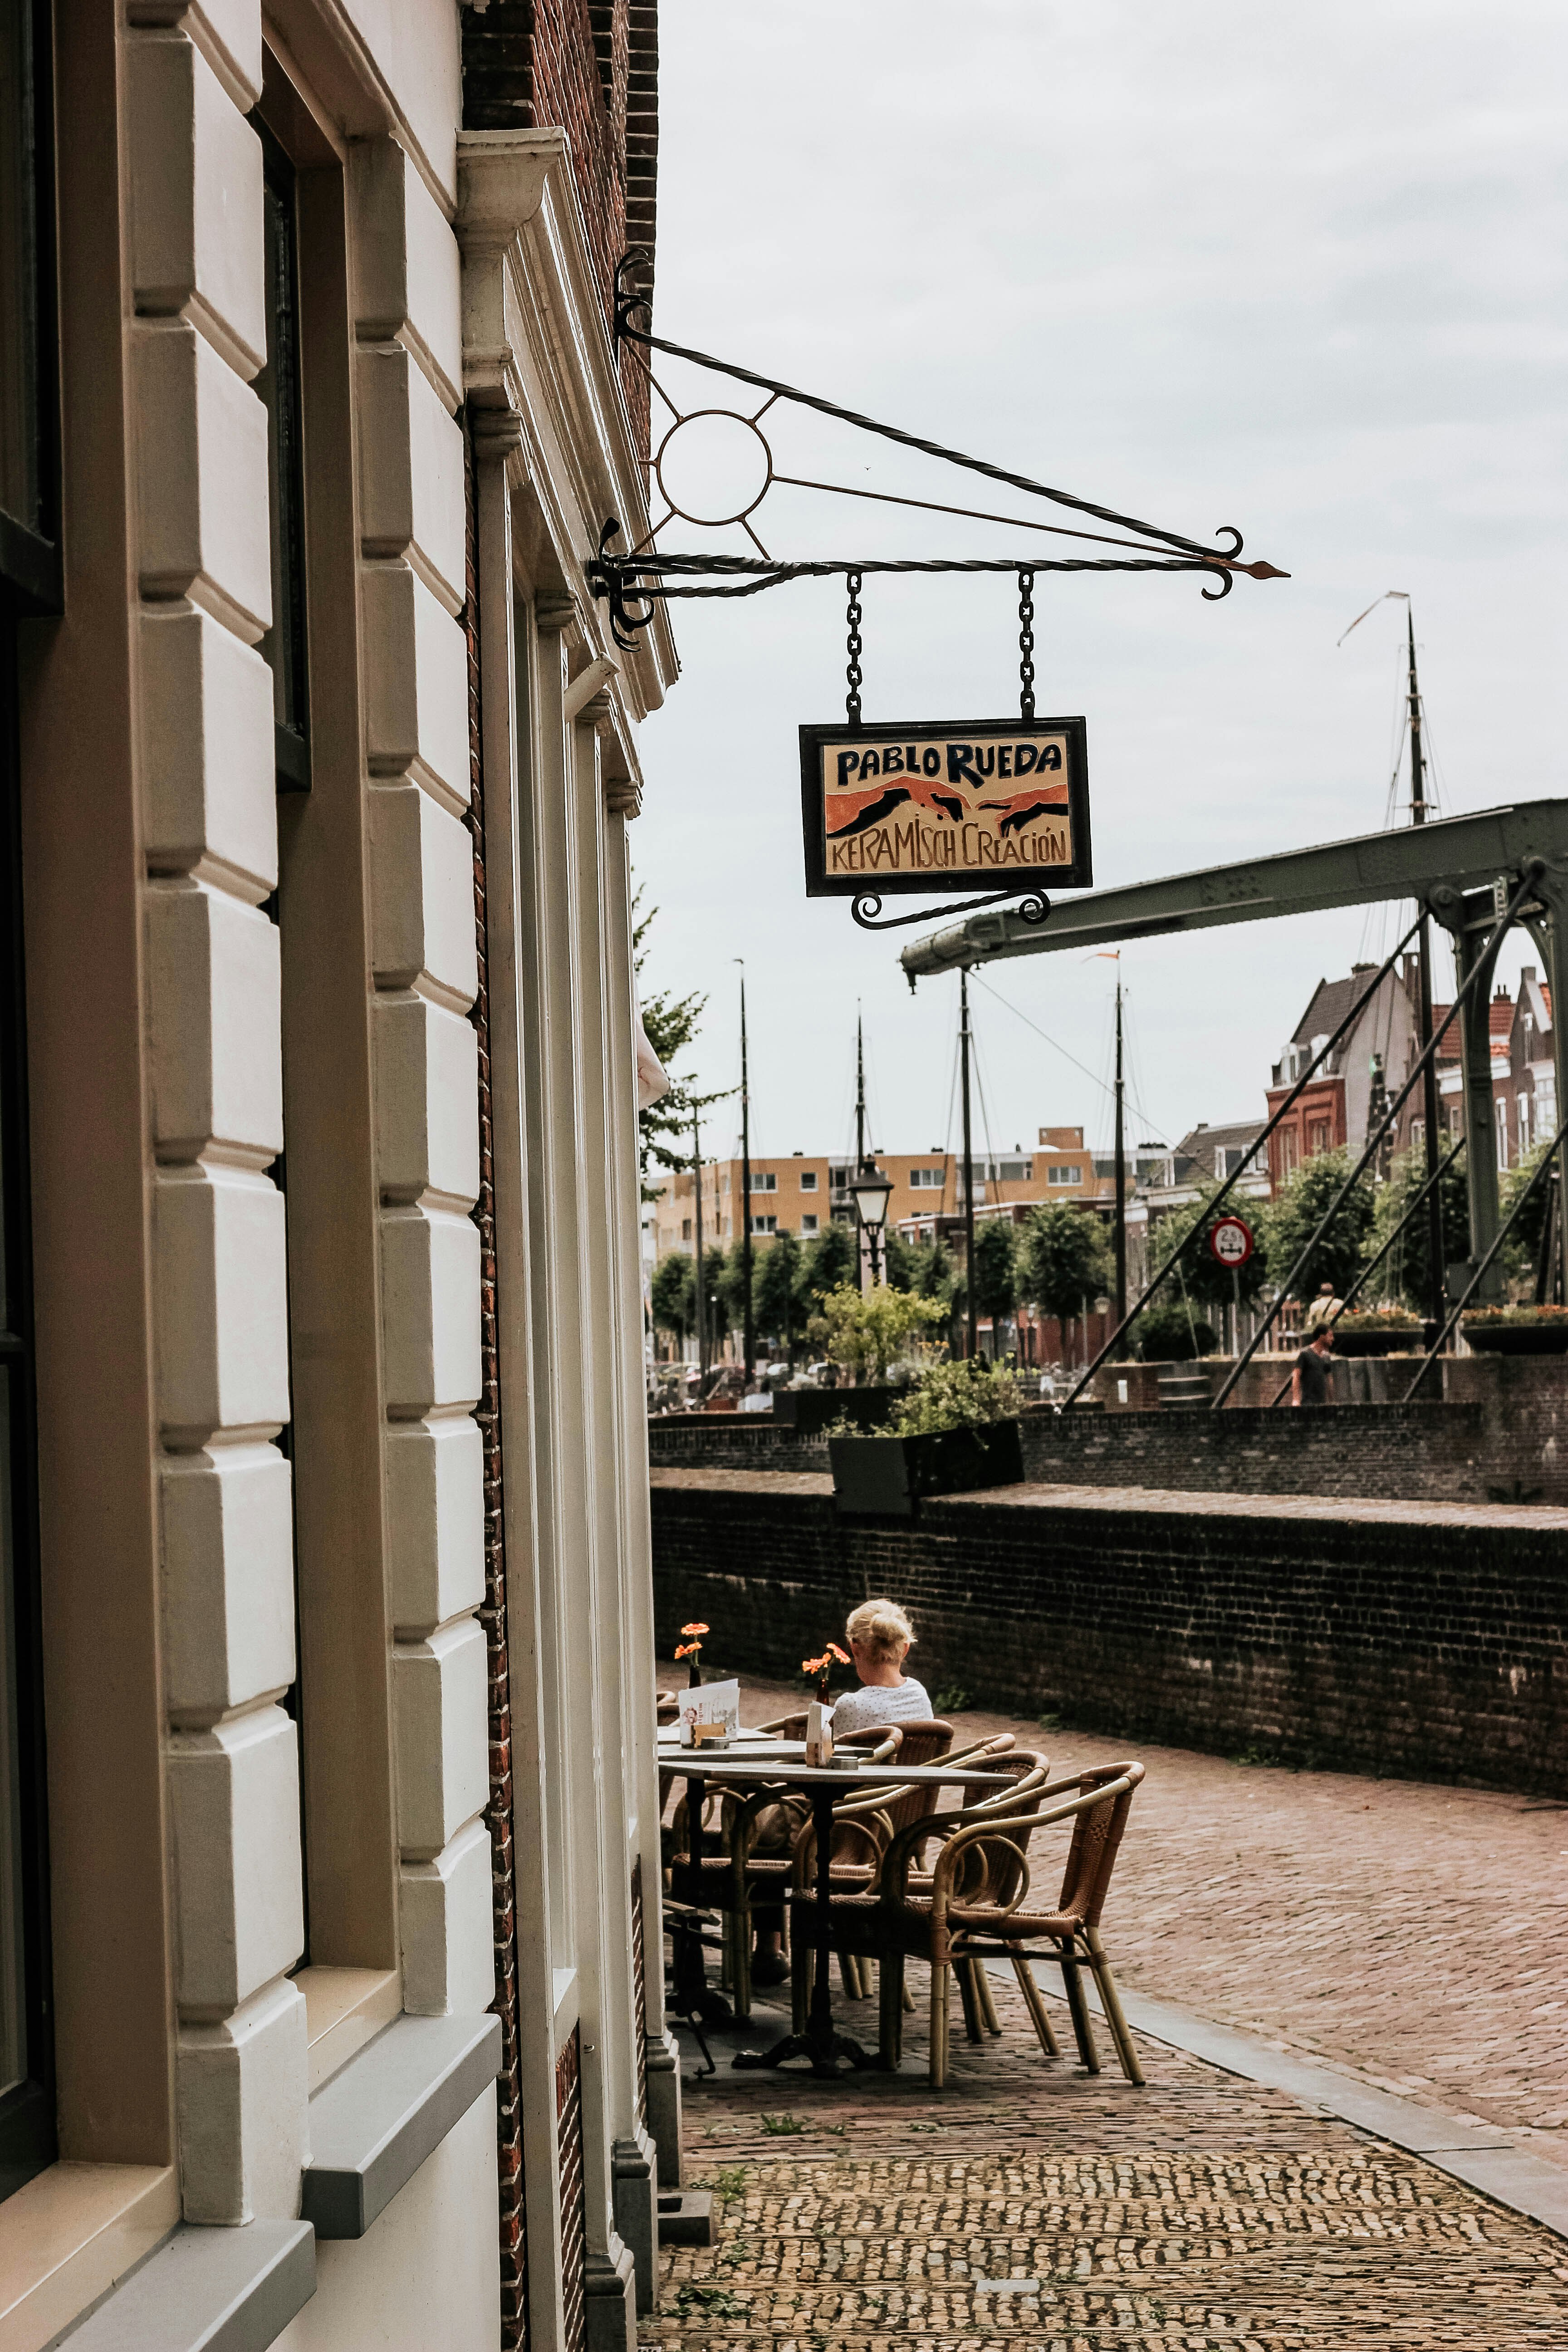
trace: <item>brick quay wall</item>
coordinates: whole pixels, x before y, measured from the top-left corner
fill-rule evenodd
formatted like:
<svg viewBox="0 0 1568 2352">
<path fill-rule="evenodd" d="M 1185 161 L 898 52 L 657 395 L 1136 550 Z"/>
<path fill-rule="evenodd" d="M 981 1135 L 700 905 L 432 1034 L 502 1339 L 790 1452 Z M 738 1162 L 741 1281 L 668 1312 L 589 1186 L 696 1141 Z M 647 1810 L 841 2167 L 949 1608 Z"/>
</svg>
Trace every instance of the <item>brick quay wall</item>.
<svg viewBox="0 0 1568 2352">
<path fill-rule="evenodd" d="M 1415 1402 L 1360 1402 L 1315 1412 L 1173 1407 L 1060 1412 L 1032 1406 L 1022 1416 L 1026 1475 L 1040 1483 L 1265 1496 L 1316 1496 L 1453 1503 L 1508 1501 L 1568 1505 L 1568 1358 L 1510 1359 L 1473 1356 L 1445 1363 L 1443 1398 Z M 655 1467 L 799 1473 L 828 1470 L 826 1439 L 804 1438 L 762 1416 L 694 1415 L 655 1420 L 649 1423 L 650 1461 Z M 1415 1365 L 1372 1363 L 1343 1368 L 1363 1393 L 1402 1393 Z"/>
<path fill-rule="evenodd" d="M 713 1664 L 791 1679 L 862 1598 L 889 1592 L 909 1607 L 919 1630 L 918 1670 L 930 1690 L 962 1686 L 974 1703 L 1141 1741 L 1568 1797 L 1568 1510 L 1023 1486 L 927 1504 L 915 1525 L 841 1517 L 822 1475 L 665 1469 L 653 1472 L 654 1582 L 659 1654 L 669 1656 L 682 1622 L 707 1621 Z"/>
</svg>

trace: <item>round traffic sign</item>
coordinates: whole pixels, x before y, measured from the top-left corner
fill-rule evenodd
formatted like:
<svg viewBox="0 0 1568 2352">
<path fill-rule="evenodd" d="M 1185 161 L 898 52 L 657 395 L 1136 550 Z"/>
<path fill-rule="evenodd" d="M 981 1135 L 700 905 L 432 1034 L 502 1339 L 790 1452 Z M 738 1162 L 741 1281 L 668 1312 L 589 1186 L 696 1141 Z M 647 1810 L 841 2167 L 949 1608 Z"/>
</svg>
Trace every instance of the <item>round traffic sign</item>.
<svg viewBox="0 0 1568 2352">
<path fill-rule="evenodd" d="M 1250 1259 L 1255 1250 L 1254 1235 L 1247 1224 L 1238 1216 L 1227 1214 L 1215 1222 L 1208 1234 L 1208 1247 L 1220 1265 L 1230 1270 L 1239 1270 Z"/>
</svg>

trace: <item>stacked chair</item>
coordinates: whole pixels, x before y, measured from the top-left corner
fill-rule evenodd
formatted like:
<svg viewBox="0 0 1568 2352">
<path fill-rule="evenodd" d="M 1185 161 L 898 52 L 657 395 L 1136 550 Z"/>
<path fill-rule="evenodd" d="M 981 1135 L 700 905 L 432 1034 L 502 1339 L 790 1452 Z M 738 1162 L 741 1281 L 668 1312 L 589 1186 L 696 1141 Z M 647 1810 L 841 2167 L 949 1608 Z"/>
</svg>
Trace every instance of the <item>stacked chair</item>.
<svg viewBox="0 0 1568 2352">
<path fill-rule="evenodd" d="M 721 1755 L 714 1756 L 706 1797 L 704 1840 L 713 1835 L 715 1851 L 704 1853 L 700 1871 L 692 1866 L 685 1801 L 679 1806 L 671 1827 L 668 1855 L 669 1892 L 675 1904 L 721 1916 L 727 1979 L 736 2016 L 750 2017 L 752 2001 L 751 1958 L 756 1911 L 784 1911 L 794 1862 L 791 1851 L 760 1853 L 755 1851 L 762 1817 L 776 1807 L 785 1813 L 792 1849 L 810 1824 L 810 1805 L 801 1792 L 783 1786 L 743 1790 L 724 1787 Z M 840 1746 L 862 1751 L 868 1761 L 882 1762 L 902 1754 L 903 1727 L 887 1727 L 847 1735 Z M 868 1801 L 848 1787 L 836 1814 L 857 1815 Z M 846 1888 L 868 1884 L 871 1867 L 850 1864 L 842 1881 Z M 876 1792 L 884 1798 L 921 1792 L 892 1790 Z M 708 1815 L 717 1815 L 710 1831 Z"/>
<path fill-rule="evenodd" d="M 984 1963 L 1005 1958 L 1014 1970 L 1044 2053 L 1057 2056 L 1058 2049 L 1030 1962 L 1037 1955 L 1060 1966 L 1077 2046 L 1086 2069 L 1096 2074 L 1100 2066 L 1081 1979 L 1085 1967 L 1091 1972 L 1124 2075 L 1134 2085 L 1143 2082 L 1099 1927 L 1133 1795 L 1144 1774 L 1138 1762 L 1100 1767 L 1052 1784 L 1044 1758 L 1020 1750 L 997 1761 L 1011 1785 L 975 1805 L 917 1819 L 887 1837 L 872 1880 L 832 1895 L 833 1948 L 853 1961 L 879 1963 L 879 2062 L 891 2071 L 900 2063 L 905 1961 L 923 1959 L 931 1969 L 930 2081 L 941 2089 L 949 2074 L 949 1980 L 957 1976 L 969 2039 L 1000 2031 Z M 1031 1841 L 1043 1828 L 1070 1821 L 1073 1829 L 1060 1892 L 1054 1908 L 1029 1907 Z M 813 1894 L 805 1846 L 800 1840 L 791 1898 L 796 2015 L 803 2017 L 810 1990 Z M 926 1847 L 939 1846 L 929 1870 L 921 1866 Z"/>
</svg>

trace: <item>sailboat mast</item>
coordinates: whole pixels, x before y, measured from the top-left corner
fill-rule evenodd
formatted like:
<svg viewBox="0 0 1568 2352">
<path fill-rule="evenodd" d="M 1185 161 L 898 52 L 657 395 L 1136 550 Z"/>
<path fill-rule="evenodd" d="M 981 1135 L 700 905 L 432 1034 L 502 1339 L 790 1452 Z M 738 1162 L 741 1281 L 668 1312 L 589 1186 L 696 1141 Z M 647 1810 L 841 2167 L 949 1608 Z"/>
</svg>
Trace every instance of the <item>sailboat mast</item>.
<svg viewBox="0 0 1568 2352">
<path fill-rule="evenodd" d="M 700 1376 L 707 1372 L 707 1337 L 704 1288 L 702 1209 L 702 1171 L 700 1124 L 700 1115 L 694 1108 L 692 1118 L 695 1215 L 694 1233 L 695 1238 L 696 1331 Z"/>
<path fill-rule="evenodd" d="M 966 1355 L 972 1358 L 978 1354 L 973 1185 L 971 1113 L 971 1038 L 967 966 L 961 970 L 961 1044 L 963 1197 L 965 1251 Z"/>
<path fill-rule="evenodd" d="M 1432 1346 L 1447 1310 L 1441 1199 L 1436 1179 L 1439 1160 L 1438 1092 L 1435 1056 L 1427 1056 L 1423 1075 L 1423 1100 L 1428 1268 L 1426 1346 Z M 1412 605 L 1407 604 L 1408 708 L 1410 741 L 1413 824 L 1425 824 L 1428 814 L 1422 736 L 1422 718 Z M 1430 1045 L 1433 1032 L 1433 1003 L 1430 918 L 1423 908 L 1418 943 L 1419 1040 L 1423 1051 Z"/>
<path fill-rule="evenodd" d="M 855 1178 L 859 1176 L 866 1165 L 866 1113 L 862 1019 L 858 1012 L 857 1029 L 857 1072 Z M 857 1219 L 856 1237 L 858 1286 L 864 1290 L 866 1283 L 866 1256 L 863 1234 Z"/>
<path fill-rule="evenodd" d="M 744 1376 L 748 1388 L 752 1375 L 755 1348 L 754 1316 L 752 1292 L 752 1183 L 749 1118 L 749 1077 L 744 980 L 742 971 L 740 996 L 742 1081 L 741 1089 L 742 1131 L 742 1221 L 743 1306 L 742 1327 Z"/>
<path fill-rule="evenodd" d="M 1115 1010 L 1114 1150 L 1114 1209 L 1115 1324 L 1118 1330 L 1125 1321 L 1127 1312 L 1126 1213 L 1126 1181 L 1122 989 L 1118 971 Z"/>
</svg>

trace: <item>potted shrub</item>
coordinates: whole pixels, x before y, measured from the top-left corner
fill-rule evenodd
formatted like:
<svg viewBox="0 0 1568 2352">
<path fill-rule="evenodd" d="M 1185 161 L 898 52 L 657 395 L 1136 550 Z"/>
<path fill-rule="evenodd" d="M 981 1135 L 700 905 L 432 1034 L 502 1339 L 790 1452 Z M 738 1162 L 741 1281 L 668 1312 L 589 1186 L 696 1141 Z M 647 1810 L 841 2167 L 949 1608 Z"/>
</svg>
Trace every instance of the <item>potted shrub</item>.
<svg viewBox="0 0 1568 2352">
<path fill-rule="evenodd" d="M 1522 1305 L 1467 1309 L 1461 1319 L 1461 1329 L 1468 1345 L 1476 1351 L 1511 1355 L 1542 1355 L 1568 1353 L 1568 1308 L 1553 1306 Z"/>
<path fill-rule="evenodd" d="M 1406 1308 L 1392 1307 L 1346 1311 L 1332 1325 L 1332 1353 L 1349 1358 L 1381 1358 L 1418 1349 L 1422 1337 L 1422 1322 Z"/>
<path fill-rule="evenodd" d="M 885 1433 L 868 1435 L 844 1431 L 829 1433 L 829 1454 L 837 1501 L 845 1511 L 913 1518 L 920 1498 L 1020 1482 L 1024 1475 L 1019 1429 L 1020 1393 L 1013 1372 L 976 1358 L 929 1367 L 889 1418 Z"/>
</svg>

